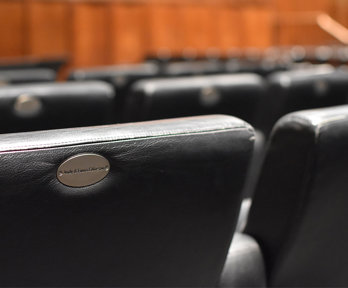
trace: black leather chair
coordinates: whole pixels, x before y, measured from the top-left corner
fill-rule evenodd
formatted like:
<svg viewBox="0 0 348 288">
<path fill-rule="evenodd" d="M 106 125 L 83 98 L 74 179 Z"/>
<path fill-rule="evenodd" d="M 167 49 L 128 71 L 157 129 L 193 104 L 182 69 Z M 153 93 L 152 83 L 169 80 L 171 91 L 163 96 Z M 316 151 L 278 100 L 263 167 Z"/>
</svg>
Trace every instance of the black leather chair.
<svg viewBox="0 0 348 288">
<path fill-rule="evenodd" d="M 164 76 L 172 77 L 185 76 L 209 75 L 214 74 L 224 73 L 224 65 L 220 61 L 214 60 L 202 60 L 198 61 L 181 61 L 169 63 L 165 66 L 164 71 Z"/>
<path fill-rule="evenodd" d="M 253 128 L 237 118 L 219 115 L 176 119 L 140 123 L 6 134 L 0 135 L 0 231 L 0 264 L 1 286 L 90 287 L 216 287 L 219 283 L 222 270 L 237 218 L 241 199 L 242 188 L 253 146 Z"/>
<path fill-rule="evenodd" d="M 117 89 L 120 88 L 131 85 L 135 81 L 144 78 L 158 76 L 159 68 L 157 64 L 153 63 L 144 63 L 142 64 L 114 65 L 115 66 L 103 66 L 94 68 L 84 69 L 79 69 L 72 71 L 68 77 L 68 80 L 76 80 L 80 81 L 91 80 L 100 80 L 108 82 L 115 85 Z"/>
<path fill-rule="evenodd" d="M 112 106 L 114 99 L 114 92 L 111 86 L 106 83 L 100 82 L 77 82 L 75 83 L 53 83 L 27 84 L 0 87 L 0 133 L 7 133 L 58 128 L 74 127 L 104 124 L 110 123 L 112 114 Z"/>
<path fill-rule="evenodd" d="M 62 67 L 62 66 L 66 64 L 69 58 L 64 56 L 60 56 L 58 57 L 39 58 L 35 57 L 20 57 L 4 59 L 0 59 L 0 70 L 12 70 L 33 69 L 49 69 L 53 70 L 57 73 Z"/>
<path fill-rule="evenodd" d="M 284 63 L 275 59 L 265 59 L 250 61 L 252 60 L 238 59 L 230 59 L 225 62 L 225 73 L 255 73 L 264 77 L 276 72 L 289 70 L 291 66 L 289 63 Z"/>
<path fill-rule="evenodd" d="M 242 74 L 238 75 L 218 75 L 181 77 L 166 79 L 150 79 L 137 82 L 133 87 L 131 95 L 127 98 L 125 119 L 129 121 L 134 121 L 156 119 L 196 115 L 220 113 L 232 115 L 240 118 L 254 125 L 257 117 L 258 109 L 258 105 L 262 99 L 265 89 L 263 79 L 259 76 L 252 74 Z"/>
<path fill-rule="evenodd" d="M 115 99 L 115 111 L 114 115 L 115 117 L 115 121 L 119 122 L 122 118 L 118 116 L 121 115 L 124 108 L 124 104 L 125 100 L 128 95 L 130 88 L 135 81 L 146 78 L 150 78 L 155 77 L 159 75 L 161 71 L 160 66 L 155 63 L 145 63 L 141 64 L 117 65 L 111 66 L 107 66 L 85 69 L 80 69 L 72 71 L 68 77 L 68 80 L 81 81 L 99 80 L 107 82 L 114 86 L 117 96 Z"/>
<path fill-rule="evenodd" d="M 54 70 L 48 69 L 23 69 L 19 70 L 0 70 L 0 86 L 2 86 L 14 84 L 33 83 L 42 82 L 52 82 L 56 80 L 56 74 Z"/>
<path fill-rule="evenodd" d="M 319 65 L 311 68 L 275 73 L 269 77 L 269 91 L 263 102 L 264 106 L 262 110 L 264 111 L 264 117 L 262 117 L 262 129 L 268 133 L 279 118 L 288 113 L 300 110 L 325 107 L 345 104 L 348 96 L 348 72 L 336 69 L 329 65 Z"/>
<path fill-rule="evenodd" d="M 348 105 L 328 108 L 298 112 L 287 115 L 278 122 L 274 128 L 250 213 L 246 233 L 254 237 L 260 245 L 265 260 L 269 286 L 302 287 L 348 287 L 348 231 L 347 226 L 348 206 L 348 155 L 347 151 L 348 139 Z"/>
</svg>

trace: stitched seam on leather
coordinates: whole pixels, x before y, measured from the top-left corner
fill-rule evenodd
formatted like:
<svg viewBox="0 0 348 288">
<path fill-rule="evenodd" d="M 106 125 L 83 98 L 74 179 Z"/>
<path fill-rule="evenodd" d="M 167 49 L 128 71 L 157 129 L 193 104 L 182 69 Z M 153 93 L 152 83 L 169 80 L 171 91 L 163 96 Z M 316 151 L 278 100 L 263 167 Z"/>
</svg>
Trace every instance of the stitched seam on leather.
<svg viewBox="0 0 348 288">
<path fill-rule="evenodd" d="M 234 127 L 222 129 L 215 129 L 203 131 L 197 129 L 195 132 L 194 129 L 186 131 L 184 130 L 177 133 L 160 134 L 156 135 L 152 135 L 135 137 L 129 136 L 124 136 L 118 139 L 115 137 L 107 137 L 91 138 L 80 140 L 75 141 L 55 142 L 46 144 L 38 145 L 27 145 L 19 146 L 12 148 L 8 146 L 1 149 L 0 153 L 13 152 L 20 150 L 33 150 L 45 148 L 54 148 L 58 147 L 74 145 L 91 144 L 96 144 L 106 142 L 116 142 L 134 140 L 150 139 L 166 137 L 174 136 L 187 135 L 194 134 L 194 135 L 211 133 L 218 132 L 235 131 L 240 130 L 244 130 L 252 132 L 250 128 L 243 126 L 238 127 Z"/>
</svg>

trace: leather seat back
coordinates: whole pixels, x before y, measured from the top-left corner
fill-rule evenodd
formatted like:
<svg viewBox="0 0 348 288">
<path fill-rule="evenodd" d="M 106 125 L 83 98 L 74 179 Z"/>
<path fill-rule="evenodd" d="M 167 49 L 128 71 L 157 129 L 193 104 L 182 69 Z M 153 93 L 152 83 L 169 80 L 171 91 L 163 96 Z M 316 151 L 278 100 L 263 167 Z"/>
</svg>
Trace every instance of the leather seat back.
<svg viewBox="0 0 348 288">
<path fill-rule="evenodd" d="M 253 130 L 249 125 L 239 119 L 227 116 L 204 116 L 197 117 L 130 124 L 7 134 L 0 135 L 0 252 L 1 285 L 14 286 L 145 287 L 205 287 L 217 285 L 221 274 L 238 215 L 243 184 L 253 145 Z"/>
<path fill-rule="evenodd" d="M 172 77 L 185 76 L 191 76 L 215 74 L 224 73 L 224 65 L 220 61 L 206 60 L 202 60 L 200 61 L 181 61 L 168 63 L 164 68 L 164 75 Z"/>
<path fill-rule="evenodd" d="M 329 108 L 304 111 L 290 114 L 281 119 L 274 128 L 250 213 L 246 233 L 254 236 L 261 246 L 266 261 L 269 281 L 271 286 L 303 287 L 307 286 L 324 287 L 348 286 L 348 235 L 347 222 L 348 212 L 347 208 L 348 202 L 348 155 L 347 151 L 348 139 L 348 105 Z"/>
<path fill-rule="evenodd" d="M 289 69 L 290 65 L 287 63 L 280 63 L 273 59 L 251 60 L 245 60 L 233 58 L 225 61 L 225 69 L 226 73 L 254 73 L 265 77 L 272 73 L 280 71 L 285 71 Z"/>
<path fill-rule="evenodd" d="M 6 86 L 0 88 L 0 133 L 6 133 L 50 129 L 85 126 L 103 124 L 109 123 L 111 117 L 114 94 L 112 87 L 105 83 L 99 82 L 84 82 L 82 83 L 47 83 Z"/>
<path fill-rule="evenodd" d="M 68 80 L 82 81 L 91 80 L 100 80 L 108 82 L 115 85 L 115 87 L 120 89 L 122 87 L 131 85 L 135 81 L 144 78 L 157 76 L 159 72 L 159 67 L 154 63 L 145 63 L 141 64 L 118 65 L 110 66 L 104 66 L 86 69 L 79 69 L 72 71 L 68 77 Z"/>
<path fill-rule="evenodd" d="M 51 69 L 55 71 L 59 71 L 62 66 L 66 64 L 68 60 L 68 58 L 63 56 L 64 57 L 51 57 L 47 58 L 27 57 L 18 57 L 5 59 L 1 59 L 0 62 L 0 71 L 3 70 L 10 70 L 33 69 Z"/>
<path fill-rule="evenodd" d="M 268 97 L 264 102 L 264 121 L 263 125 L 265 130 L 270 131 L 274 124 L 279 118 L 288 113 L 301 110 L 308 109 L 326 107 L 345 104 L 347 100 L 348 92 L 348 71 L 335 69 L 329 65 L 316 65 L 310 68 L 276 73 L 270 76 L 268 83 L 269 86 Z"/>
<path fill-rule="evenodd" d="M 0 70 L 0 86 L 3 86 L 13 84 L 29 83 L 44 82 L 52 82 L 56 80 L 56 74 L 54 70 L 48 69 L 44 69 L 40 68 L 42 69 L 32 69 L 10 70 Z"/>
<path fill-rule="evenodd" d="M 139 81 L 134 86 L 126 106 L 126 119 L 131 121 L 138 120 L 144 120 L 196 115 L 211 114 L 217 113 L 233 115 L 242 119 L 254 125 L 258 107 L 264 93 L 264 84 L 262 78 L 254 74 L 238 74 L 234 75 L 221 75 L 194 77 L 180 77 L 168 79 L 152 79 Z"/>
<path fill-rule="evenodd" d="M 82 81 L 86 81 L 97 80 L 104 81 L 110 83 L 114 88 L 117 95 L 115 99 L 114 107 L 115 111 L 114 116 L 115 116 L 114 120 L 118 122 L 121 121 L 121 117 L 124 107 L 125 100 L 133 83 L 134 83 L 138 80 L 146 78 L 150 78 L 158 76 L 160 72 L 160 68 L 157 64 L 153 63 L 145 63 L 141 64 L 136 64 L 108 66 L 85 69 L 80 69 L 72 71 L 69 76 L 68 80 Z"/>
</svg>

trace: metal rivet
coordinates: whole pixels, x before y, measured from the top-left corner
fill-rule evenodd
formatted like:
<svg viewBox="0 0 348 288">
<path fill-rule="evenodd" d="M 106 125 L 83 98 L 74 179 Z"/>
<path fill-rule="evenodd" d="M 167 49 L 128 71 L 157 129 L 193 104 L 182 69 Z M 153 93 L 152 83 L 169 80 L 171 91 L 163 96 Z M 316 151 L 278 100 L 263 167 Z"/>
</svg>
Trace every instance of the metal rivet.
<svg viewBox="0 0 348 288">
<path fill-rule="evenodd" d="M 117 86 L 124 86 L 127 82 L 127 78 L 124 76 L 119 76 L 115 77 L 114 81 Z"/>
<path fill-rule="evenodd" d="M 35 116 L 39 114 L 42 108 L 42 104 L 40 100 L 36 97 L 33 96 L 29 94 L 22 94 L 17 97 L 17 98 L 14 105 L 14 110 L 16 115 L 22 117 L 30 117 Z"/>
<path fill-rule="evenodd" d="M 221 98 L 219 91 L 216 88 L 212 87 L 205 87 L 201 90 L 200 97 L 200 102 L 202 106 L 209 107 L 214 106 L 220 102 L 220 98 Z"/>
<path fill-rule="evenodd" d="M 323 80 L 319 80 L 314 83 L 314 90 L 317 97 L 324 97 L 327 93 L 329 89 L 329 86 L 327 81 Z"/>
</svg>

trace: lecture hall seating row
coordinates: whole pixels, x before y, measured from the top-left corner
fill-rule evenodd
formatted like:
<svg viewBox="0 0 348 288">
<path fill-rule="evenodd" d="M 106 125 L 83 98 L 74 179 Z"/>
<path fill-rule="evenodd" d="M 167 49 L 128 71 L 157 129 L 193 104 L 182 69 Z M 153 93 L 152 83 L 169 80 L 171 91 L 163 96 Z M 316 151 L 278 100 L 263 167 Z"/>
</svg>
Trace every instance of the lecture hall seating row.
<svg viewBox="0 0 348 288">
<path fill-rule="evenodd" d="M 45 287 L 272 287 L 334 287 L 348 285 L 347 268 L 348 235 L 346 227 L 347 181 L 348 105 L 306 110 L 285 115 L 275 124 L 268 145 L 245 228 L 238 228 L 238 217 L 257 136 L 253 126 L 240 119 L 226 115 L 210 115 L 122 124 L 4 134 L 0 134 L 0 226 L 2 233 L 0 240 L 0 286 Z M 113 88 L 106 82 L 77 82 L 12 85 L 0 87 L 1 117 L 15 116 L 0 122 L 7 128 L 21 118 L 28 127 L 40 129 L 63 127 L 67 124 L 83 125 L 102 124 L 115 96 Z M 327 64 L 300 70 L 277 72 L 269 77 L 270 87 L 279 93 L 275 98 L 281 98 L 274 108 L 298 109 L 346 102 L 348 79 L 346 67 L 335 69 Z M 211 86 L 232 98 L 244 90 L 253 94 L 263 88 L 261 76 L 247 74 L 142 80 L 136 89 L 153 98 L 161 98 L 163 108 L 169 91 L 179 99 L 183 92 L 188 93 L 185 98 L 197 96 L 197 87 L 205 88 Z M 27 120 L 40 119 L 37 123 Z"/>
</svg>

